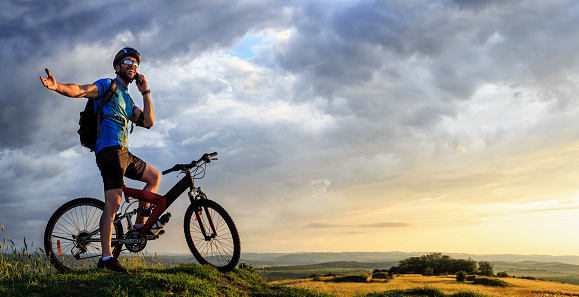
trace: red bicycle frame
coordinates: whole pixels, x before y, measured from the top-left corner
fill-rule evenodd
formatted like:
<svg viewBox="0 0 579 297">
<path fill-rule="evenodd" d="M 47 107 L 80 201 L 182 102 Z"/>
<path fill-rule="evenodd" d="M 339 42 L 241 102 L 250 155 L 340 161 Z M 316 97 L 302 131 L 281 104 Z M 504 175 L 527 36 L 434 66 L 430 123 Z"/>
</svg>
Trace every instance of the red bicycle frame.
<svg viewBox="0 0 579 297">
<path fill-rule="evenodd" d="M 190 171 L 186 171 L 186 176 L 184 177 L 163 196 L 149 191 L 131 188 L 123 186 L 123 190 L 127 204 L 130 203 L 130 197 L 136 198 L 136 199 L 150 203 L 150 207 L 153 211 L 141 229 L 144 232 L 148 231 L 152 225 L 156 222 L 161 215 L 178 197 L 188 189 L 193 190 L 194 188 L 194 182 Z"/>
</svg>

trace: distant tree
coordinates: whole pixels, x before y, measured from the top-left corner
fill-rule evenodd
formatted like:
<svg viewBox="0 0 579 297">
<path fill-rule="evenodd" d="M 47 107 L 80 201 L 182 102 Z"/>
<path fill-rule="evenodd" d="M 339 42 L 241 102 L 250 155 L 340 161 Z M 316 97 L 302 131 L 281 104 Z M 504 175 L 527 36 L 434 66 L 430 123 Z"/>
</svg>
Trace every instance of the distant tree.
<svg viewBox="0 0 579 297">
<path fill-rule="evenodd" d="M 467 273 L 464 271 L 460 271 L 456 273 L 456 280 L 460 282 L 464 282 L 465 281 L 467 277 Z"/>
<path fill-rule="evenodd" d="M 493 270 L 493 266 L 490 262 L 484 261 L 480 261 L 479 264 L 479 271 L 481 275 L 488 276 L 493 276 L 494 274 Z"/>
<path fill-rule="evenodd" d="M 509 276 L 507 272 L 498 272 L 497 275 L 497 277 L 507 277 Z"/>
<path fill-rule="evenodd" d="M 462 259 L 455 260 L 452 267 L 449 271 L 451 273 L 455 273 L 459 271 L 464 271 L 468 274 L 473 274 L 477 272 L 477 262 L 470 258 L 468 260 Z"/>
<path fill-rule="evenodd" d="M 429 267 L 425 268 L 425 269 L 423 273 L 424 276 L 431 276 L 435 273 L 434 272 L 433 268 Z"/>
<path fill-rule="evenodd" d="M 469 258 L 468 260 L 460 260 L 454 259 L 449 256 L 438 253 L 431 253 L 431 254 L 418 257 L 411 257 L 400 261 L 398 266 L 391 267 L 389 271 L 396 273 L 425 273 L 427 268 L 430 268 L 433 275 L 448 274 L 454 274 L 461 270 L 471 274 L 476 272 L 477 268 L 477 263 L 473 260 Z"/>
</svg>

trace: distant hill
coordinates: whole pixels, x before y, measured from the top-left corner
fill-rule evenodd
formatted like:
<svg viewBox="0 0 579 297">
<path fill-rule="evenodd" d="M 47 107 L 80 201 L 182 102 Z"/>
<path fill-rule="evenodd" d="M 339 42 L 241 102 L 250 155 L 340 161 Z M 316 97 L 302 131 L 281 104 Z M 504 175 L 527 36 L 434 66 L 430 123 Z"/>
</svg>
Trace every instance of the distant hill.
<svg viewBox="0 0 579 297">
<path fill-rule="evenodd" d="M 369 263 L 376 262 L 398 261 L 413 256 L 419 256 L 426 253 L 383 252 L 353 252 L 331 253 L 320 253 L 314 252 L 312 253 L 242 253 L 242 259 L 250 263 L 261 263 L 274 266 L 279 265 L 306 265 L 333 262 L 346 261 L 365 262 Z"/>
<path fill-rule="evenodd" d="M 243 253 L 242 258 L 245 262 L 271 266 L 282 265 L 304 265 L 344 261 L 351 261 L 369 263 L 399 261 L 406 258 L 430 254 L 432 252 L 354 252 L 332 253 L 309 253 L 305 252 L 303 253 Z M 496 254 L 477 254 L 455 253 L 443 253 L 442 254 L 447 255 L 455 259 L 466 259 L 471 258 L 476 261 L 484 260 L 491 262 L 522 262 L 526 261 L 541 262 L 555 262 L 568 264 L 579 265 L 579 256 L 561 256 L 539 255 Z"/>
<path fill-rule="evenodd" d="M 242 254 L 242 261 L 267 268 L 263 272 L 271 279 L 282 279 L 303 278 L 315 273 L 326 273 L 331 272 L 337 275 L 357 273 L 367 273 L 374 269 L 388 269 L 399 264 L 400 259 L 431 254 L 426 252 L 422 253 L 384 252 L 386 253 L 307 253 L 285 254 L 280 253 L 256 254 Z M 495 255 L 465 254 L 450 254 L 442 253 L 456 259 L 466 259 L 471 258 L 476 261 L 487 261 L 493 263 L 494 273 L 507 272 L 509 276 L 523 277 L 534 277 L 534 278 L 579 285 L 579 257 L 575 256 L 522 255 L 510 254 Z"/>
<path fill-rule="evenodd" d="M 316 264 L 302 265 L 280 266 L 274 266 L 267 268 L 270 270 L 279 270 L 275 268 L 279 268 L 281 270 L 306 270 L 329 269 L 335 268 L 346 269 L 364 269 L 368 270 L 389 268 L 398 264 L 398 261 L 382 262 L 374 262 L 370 263 L 351 261 L 338 261 L 336 262 L 329 262 Z"/>
</svg>

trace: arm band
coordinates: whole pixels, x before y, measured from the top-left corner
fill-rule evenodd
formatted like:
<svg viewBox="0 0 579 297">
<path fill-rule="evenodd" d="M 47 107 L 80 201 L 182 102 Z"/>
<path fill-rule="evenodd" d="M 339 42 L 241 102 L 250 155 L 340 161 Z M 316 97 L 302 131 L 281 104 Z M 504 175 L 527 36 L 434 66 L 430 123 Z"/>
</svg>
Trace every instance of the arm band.
<svg viewBox="0 0 579 297">
<path fill-rule="evenodd" d="M 144 127 L 148 129 L 150 128 L 145 127 L 144 124 L 144 115 L 142 112 L 137 120 L 136 125 L 140 127 Z"/>
</svg>

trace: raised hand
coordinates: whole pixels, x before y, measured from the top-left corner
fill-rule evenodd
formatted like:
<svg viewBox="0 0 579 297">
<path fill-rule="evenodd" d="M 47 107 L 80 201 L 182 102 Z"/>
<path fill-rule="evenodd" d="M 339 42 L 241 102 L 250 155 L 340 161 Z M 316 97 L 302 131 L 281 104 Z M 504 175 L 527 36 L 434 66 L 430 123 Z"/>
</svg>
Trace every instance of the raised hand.
<svg viewBox="0 0 579 297">
<path fill-rule="evenodd" d="M 47 68 L 45 68 L 45 70 L 47 74 L 47 78 L 41 77 L 40 78 L 41 81 L 43 85 L 47 88 L 51 90 L 56 90 L 57 86 L 57 83 L 55 79 Z"/>
</svg>

